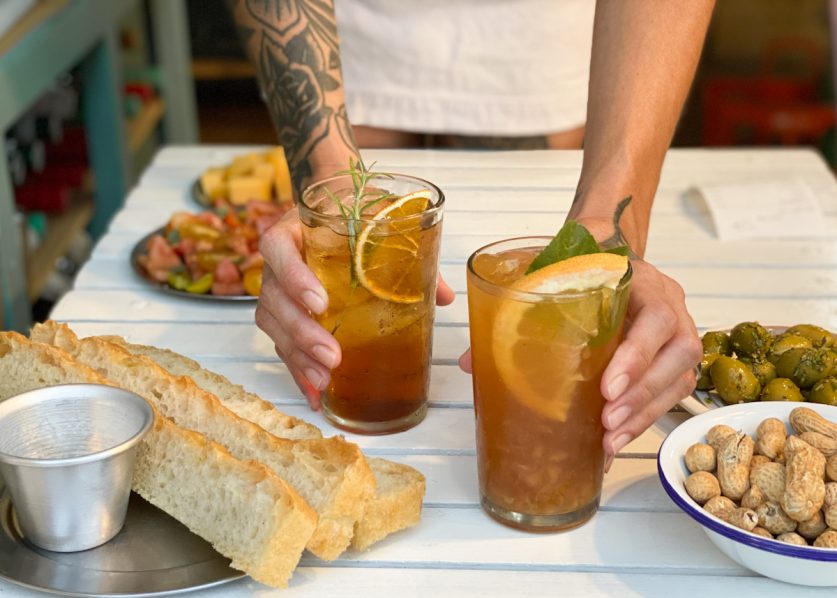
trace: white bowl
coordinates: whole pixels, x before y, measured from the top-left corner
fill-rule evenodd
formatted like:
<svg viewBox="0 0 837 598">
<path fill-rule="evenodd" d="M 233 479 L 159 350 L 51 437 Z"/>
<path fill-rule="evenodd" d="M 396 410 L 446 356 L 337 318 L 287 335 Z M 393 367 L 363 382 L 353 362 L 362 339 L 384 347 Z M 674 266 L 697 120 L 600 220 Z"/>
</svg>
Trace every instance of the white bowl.
<svg viewBox="0 0 837 598">
<path fill-rule="evenodd" d="M 678 506 L 701 525 L 712 542 L 726 555 L 744 567 L 771 578 L 791 583 L 812 586 L 837 586 L 837 549 L 796 546 L 765 538 L 741 530 L 709 514 L 686 493 L 684 483 L 689 474 L 684 461 L 685 452 L 692 444 L 705 441 L 705 433 L 715 424 L 725 424 L 754 436 L 758 424 L 766 418 L 775 417 L 785 422 L 789 430 L 788 417 L 793 408 L 804 406 L 816 411 L 831 421 L 837 422 L 837 407 L 810 403 L 778 402 L 757 402 L 719 408 L 691 418 L 672 431 L 662 444 L 658 456 L 658 472 L 665 491 Z"/>
</svg>

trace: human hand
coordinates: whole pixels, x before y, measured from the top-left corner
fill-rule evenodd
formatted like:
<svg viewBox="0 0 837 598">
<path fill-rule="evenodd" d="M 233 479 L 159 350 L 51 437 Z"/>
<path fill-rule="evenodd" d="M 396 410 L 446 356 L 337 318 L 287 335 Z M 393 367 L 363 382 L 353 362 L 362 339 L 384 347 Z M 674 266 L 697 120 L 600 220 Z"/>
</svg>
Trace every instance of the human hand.
<svg viewBox="0 0 837 598">
<path fill-rule="evenodd" d="M 695 365 L 701 360 L 702 348 L 695 325 L 685 306 L 685 295 L 679 284 L 645 261 L 637 259 L 631 262 L 633 273 L 623 341 L 619 346 L 602 376 L 601 391 L 607 402 L 601 415 L 606 431 L 603 442 L 608 470 L 616 454 L 679 401 L 691 393 L 695 385 Z"/>
<path fill-rule="evenodd" d="M 326 312 L 328 304 L 327 293 L 315 275 L 303 261 L 301 253 L 302 244 L 300 223 L 297 208 L 293 208 L 277 223 L 264 233 L 260 241 L 260 250 L 265 260 L 262 287 L 255 314 L 256 325 L 273 340 L 277 354 L 283 361 L 313 410 L 320 409 L 320 392 L 328 386 L 330 379 L 330 370 L 338 366 L 341 360 L 341 351 L 338 341 L 310 315 Z M 436 296 L 438 305 L 447 305 L 453 301 L 454 293 L 440 277 L 438 281 Z"/>
<path fill-rule="evenodd" d="M 276 353 L 286 365 L 294 380 L 314 410 L 318 410 L 320 393 L 328 385 L 331 369 L 340 364 L 341 352 L 337 340 L 310 316 L 326 312 L 328 301 L 326 291 L 312 271 L 304 263 L 301 256 L 302 240 L 298 211 L 295 206 L 278 222 L 264 233 L 260 239 L 259 248 L 264 258 L 263 282 L 255 314 L 256 325 L 274 341 Z"/>
</svg>

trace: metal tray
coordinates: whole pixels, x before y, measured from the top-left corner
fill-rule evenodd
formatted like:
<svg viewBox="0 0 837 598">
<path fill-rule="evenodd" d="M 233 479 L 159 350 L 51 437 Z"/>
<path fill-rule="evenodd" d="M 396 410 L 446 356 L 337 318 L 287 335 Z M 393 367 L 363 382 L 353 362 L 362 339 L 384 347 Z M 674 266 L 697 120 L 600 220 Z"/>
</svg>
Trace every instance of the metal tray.
<svg viewBox="0 0 837 598">
<path fill-rule="evenodd" d="M 138 259 L 140 255 L 145 255 L 147 252 L 146 248 L 148 240 L 153 236 L 164 233 L 164 227 L 160 227 L 147 234 L 135 244 L 130 255 L 130 261 L 134 270 L 140 278 L 150 286 L 165 293 L 176 296 L 197 300 L 225 302 L 253 302 L 258 300 L 258 297 L 249 295 L 219 296 L 209 294 L 196 294 L 178 290 L 171 287 L 165 283 L 160 282 L 151 277 L 143 268 L 140 264 Z"/>
<path fill-rule="evenodd" d="M 102 546 L 82 552 L 60 553 L 43 550 L 32 545 L 21 535 L 8 494 L 0 477 L 0 578 L 25 587 L 67 596 L 149 596 L 183 592 L 215 586 L 243 577 L 243 573 L 231 568 L 229 560 L 214 551 L 210 544 L 190 531 L 180 523 L 135 494 L 131 494 L 125 525 L 116 537 Z"/>
</svg>

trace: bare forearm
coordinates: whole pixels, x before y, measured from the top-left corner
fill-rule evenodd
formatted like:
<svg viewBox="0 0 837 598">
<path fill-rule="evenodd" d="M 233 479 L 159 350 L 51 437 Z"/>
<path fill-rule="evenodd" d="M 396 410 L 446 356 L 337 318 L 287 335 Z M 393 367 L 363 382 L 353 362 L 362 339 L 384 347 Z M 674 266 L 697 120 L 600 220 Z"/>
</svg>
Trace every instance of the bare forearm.
<svg viewBox="0 0 837 598">
<path fill-rule="evenodd" d="M 622 217 L 622 231 L 636 253 L 644 253 L 652 203 L 659 179 L 660 170 L 696 68 L 715 0 L 597 0 L 583 165 L 577 197 L 571 212 L 571 217 L 609 222 L 619 201 L 628 195 L 634 198 Z"/>
<path fill-rule="evenodd" d="M 332 0 L 228 0 L 246 50 L 257 70 L 262 91 L 281 143 L 285 149 L 297 193 L 313 179 L 347 167 L 348 157 L 358 153 L 346 113 L 340 67 L 339 43 Z"/>
</svg>

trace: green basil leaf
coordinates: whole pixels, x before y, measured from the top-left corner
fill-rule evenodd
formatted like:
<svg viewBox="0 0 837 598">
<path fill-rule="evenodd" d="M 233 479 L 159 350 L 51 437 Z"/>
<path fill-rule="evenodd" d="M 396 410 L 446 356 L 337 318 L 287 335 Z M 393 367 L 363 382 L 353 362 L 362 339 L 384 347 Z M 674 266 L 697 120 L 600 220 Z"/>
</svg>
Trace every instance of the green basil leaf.
<svg viewBox="0 0 837 598">
<path fill-rule="evenodd" d="M 557 234 L 547 246 L 532 262 L 526 272 L 528 274 L 549 265 L 574 256 L 597 253 L 601 251 L 595 239 L 585 227 L 576 221 L 568 219 Z"/>
</svg>

